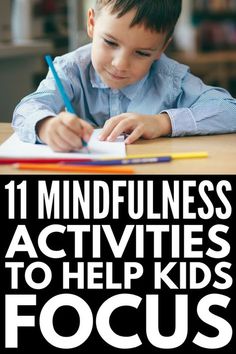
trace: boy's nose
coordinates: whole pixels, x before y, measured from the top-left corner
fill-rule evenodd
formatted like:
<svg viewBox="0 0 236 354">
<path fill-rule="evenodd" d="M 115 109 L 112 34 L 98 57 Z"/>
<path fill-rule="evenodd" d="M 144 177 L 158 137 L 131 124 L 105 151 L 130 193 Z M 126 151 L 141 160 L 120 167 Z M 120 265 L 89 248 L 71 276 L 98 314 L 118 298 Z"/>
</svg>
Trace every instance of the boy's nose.
<svg viewBox="0 0 236 354">
<path fill-rule="evenodd" d="M 129 66 L 129 57 L 126 55 L 115 55 L 112 61 L 112 66 L 119 72 L 123 72 L 128 70 Z"/>
</svg>

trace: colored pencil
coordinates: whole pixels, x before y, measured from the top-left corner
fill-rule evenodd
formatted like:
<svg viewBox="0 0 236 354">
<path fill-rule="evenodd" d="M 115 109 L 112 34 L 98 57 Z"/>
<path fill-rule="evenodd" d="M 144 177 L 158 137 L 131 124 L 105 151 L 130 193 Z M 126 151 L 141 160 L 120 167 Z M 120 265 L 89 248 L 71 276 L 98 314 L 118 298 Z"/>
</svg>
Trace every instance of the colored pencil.
<svg viewBox="0 0 236 354">
<path fill-rule="evenodd" d="M 14 164 L 13 166 L 18 169 L 23 170 L 29 170 L 50 171 L 67 172 L 88 173 L 99 173 L 103 174 L 107 173 L 112 174 L 132 174 L 135 172 L 132 168 L 124 166 L 125 167 L 105 166 L 78 166 L 74 165 L 54 164 L 42 164 L 24 163 L 20 163 L 18 164 Z"/>
<path fill-rule="evenodd" d="M 207 151 L 198 151 L 196 152 L 175 152 L 177 153 L 169 152 L 162 153 L 138 154 L 133 154 L 127 155 L 126 159 L 139 158 L 148 158 L 165 156 L 169 156 L 173 159 L 182 159 L 201 158 L 205 158 L 209 156 Z"/>
<path fill-rule="evenodd" d="M 8 158 L 0 157 L 0 164 L 27 163 L 63 163 L 61 162 L 70 163 L 80 163 L 84 164 L 84 162 L 97 162 L 126 160 L 137 159 L 153 159 L 163 157 L 174 159 L 183 159 L 200 158 L 204 158 L 208 157 L 208 153 L 204 151 L 194 152 L 160 153 L 144 154 L 128 155 L 122 158 L 114 157 L 110 157 L 99 159 L 94 160 L 90 158 L 62 158 L 23 158 L 10 157 Z"/>
<path fill-rule="evenodd" d="M 34 163 L 38 164 L 48 163 L 58 163 L 65 162 L 65 161 L 70 163 L 71 162 L 88 162 L 93 160 L 89 158 L 78 159 L 80 158 L 61 159 L 63 158 L 0 158 L 0 165 L 14 164 L 17 163 Z"/>
<path fill-rule="evenodd" d="M 66 165 L 72 165 L 95 166 L 102 166 L 123 165 L 141 164 L 160 163 L 170 162 L 172 157 L 168 156 L 164 156 L 162 157 L 142 158 L 135 158 L 131 159 L 123 158 L 125 159 L 103 160 L 90 161 L 70 162 L 65 162 Z"/>
<path fill-rule="evenodd" d="M 58 89 L 61 95 L 64 102 L 66 108 L 68 112 L 73 113 L 71 114 L 76 114 L 74 109 L 68 97 L 61 81 L 57 73 L 53 63 L 52 59 L 50 55 L 46 55 L 45 58 L 46 61 L 48 65 L 51 70 L 56 83 Z M 86 141 L 84 141 L 81 137 L 82 144 L 85 148 L 88 145 Z"/>
<path fill-rule="evenodd" d="M 189 152 L 171 153 L 145 154 L 127 155 L 126 157 L 122 158 L 110 157 L 101 159 L 93 160 L 90 158 L 81 159 L 79 158 L 69 158 L 71 159 L 63 158 L 13 158 L 15 157 L 9 158 L 0 158 L 0 164 L 27 163 L 61 163 L 63 162 L 67 164 L 72 163 L 84 164 L 86 162 L 91 162 L 95 164 L 95 165 L 101 163 L 108 161 L 113 161 L 137 159 L 153 159 L 163 157 L 167 157 L 173 159 L 171 160 L 178 159 L 204 158 L 208 157 L 208 153 L 204 151 L 200 152 Z M 153 164 L 154 162 L 149 161 Z"/>
</svg>

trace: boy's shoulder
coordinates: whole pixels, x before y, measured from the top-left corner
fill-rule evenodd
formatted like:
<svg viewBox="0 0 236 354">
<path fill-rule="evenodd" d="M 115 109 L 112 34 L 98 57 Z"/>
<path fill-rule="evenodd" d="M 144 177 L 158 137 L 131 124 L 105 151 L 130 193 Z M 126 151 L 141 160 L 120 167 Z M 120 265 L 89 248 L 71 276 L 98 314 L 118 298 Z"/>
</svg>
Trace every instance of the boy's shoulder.
<svg viewBox="0 0 236 354">
<path fill-rule="evenodd" d="M 167 78 L 169 77 L 179 79 L 183 78 L 189 70 L 189 66 L 180 63 L 171 58 L 164 54 L 162 54 L 161 58 L 153 64 L 152 69 L 152 75 L 158 77 L 163 76 L 161 77 Z"/>
<path fill-rule="evenodd" d="M 91 62 L 91 44 L 87 44 L 73 51 L 56 58 L 56 59 L 64 68 L 72 70 L 71 69 L 73 68 L 78 70 L 79 69 L 85 69 Z"/>
</svg>

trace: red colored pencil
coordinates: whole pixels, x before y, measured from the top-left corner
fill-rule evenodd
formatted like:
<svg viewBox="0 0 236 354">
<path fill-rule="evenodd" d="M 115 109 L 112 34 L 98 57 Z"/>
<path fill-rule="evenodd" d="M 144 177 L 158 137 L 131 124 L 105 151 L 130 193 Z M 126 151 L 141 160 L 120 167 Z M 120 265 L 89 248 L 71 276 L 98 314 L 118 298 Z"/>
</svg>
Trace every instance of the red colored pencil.
<svg viewBox="0 0 236 354">
<path fill-rule="evenodd" d="M 73 163 L 78 162 L 88 162 L 93 160 L 89 158 L 82 159 L 76 158 L 65 159 L 61 158 L 0 158 L 0 165 L 12 164 L 17 163 L 40 163 L 38 164 L 45 163 L 50 163 L 73 162 Z"/>
</svg>

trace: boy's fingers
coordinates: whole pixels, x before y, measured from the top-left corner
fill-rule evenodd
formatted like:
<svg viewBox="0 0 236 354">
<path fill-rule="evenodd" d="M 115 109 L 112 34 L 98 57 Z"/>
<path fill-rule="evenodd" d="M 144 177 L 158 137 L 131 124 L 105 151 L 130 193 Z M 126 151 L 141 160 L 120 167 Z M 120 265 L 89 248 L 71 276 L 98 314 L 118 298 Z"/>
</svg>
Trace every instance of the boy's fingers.
<svg viewBox="0 0 236 354">
<path fill-rule="evenodd" d="M 74 133 L 69 129 L 62 124 L 58 127 L 55 133 L 54 140 L 55 142 L 59 147 L 61 151 L 71 151 L 80 149 L 82 146 L 81 139 Z"/>
<path fill-rule="evenodd" d="M 124 119 L 124 115 L 120 115 L 111 118 L 107 121 L 106 121 L 102 131 L 99 137 L 100 140 L 106 140 L 110 135 L 116 126 Z"/>
<path fill-rule="evenodd" d="M 144 124 L 139 123 L 138 125 L 136 121 L 128 118 L 119 123 L 113 130 L 109 136 L 108 135 L 107 141 L 113 141 L 121 134 L 126 132 L 127 133 L 131 132 L 129 136 L 126 138 L 125 142 L 126 144 L 130 144 L 137 140 L 143 135 L 145 127 Z"/>
<path fill-rule="evenodd" d="M 82 148 L 82 143 L 81 138 L 85 134 L 84 129 L 88 130 L 88 136 L 92 130 L 92 128 L 88 123 L 84 124 L 84 125 L 80 123 L 84 122 L 76 116 L 66 112 L 62 112 L 56 117 L 50 117 L 44 120 L 44 125 L 41 126 L 41 131 L 40 138 L 51 147 L 54 151 L 70 151 L 77 150 Z"/>
<path fill-rule="evenodd" d="M 88 141 L 90 138 L 93 132 L 94 128 L 93 129 L 92 125 L 85 121 L 81 119 L 80 120 L 79 118 L 82 129 L 82 138 L 86 141 Z"/>
<path fill-rule="evenodd" d="M 82 128 L 81 125 L 80 120 L 77 116 L 70 113 L 68 113 L 62 112 L 64 113 L 59 114 L 58 118 L 60 118 L 62 123 L 69 129 L 77 135 L 80 135 L 81 133 Z"/>
<path fill-rule="evenodd" d="M 126 138 L 125 143 L 126 144 L 131 144 L 135 141 L 139 139 L 143 134 L 143 126 L 140 125 L 135 128 L 137 129 L 134 129 L 132 133 Z"/>
<path fill-rule="evenodd" d="M 62 138 L 66 139 L 66 141 L 71 147 L 72 150 L 81 148 L 82 146 L 81 138 L 85 140 L 86 141 L 88 141 L 93 131 L 93 127 L 87 122 L 86 122 L 75 115 L 68 113 L 63 112 L 60 116 L 61 121 L 63 125 L 67 130 L 66 136 L 63 135 L 61 131 L 61 134 L 60 134 Z"/>
<path fill-rule="evenodd" d="M 125 120 L 118 123 L 107 138 L 106 140 L 109 141 L 115 141 L 117 137 L 121 135 L 121 134 L 125 132 L 129 132 L 129 131 L 131 127 L 131 122 L 127 121 L 129 120 Z"/>
<path fill-rule="evenodd" d="M 126 117 L 126 118 L 119 122 L 114 128 L 110 134 L 107 139 L 107 141 L 114 141 L 117 137 L 123 133 L 128 133 L 136 131 L 136 132 L 133 137 L 138 136 L 138 138 L 142 135 L 143 131 L 143 126 L 141 123 L 139 126 L 138 122 L 130 117 Z M 132 137 L 131 139 L 133 141 L 134 141 Z"/>
<path fill-rule="evenodd" d="M 62 139 L 61 138 L 56 132 L 52 137 L 51 135 L 50 142 L 49 140 L 48 145 L 55 151 L 62 151 L 67 152 L 71 151 L 71 147 Z"/>
<path fill-rule="evenodd" d="M 63 125 L 65 124 L 60 124 L 60 125 L 57 130 L 57 133 L 60 140 L 64 142 L 62 143 L 67 145 L 67 150 L 73 150 L 78 149 L 82 147 L 81 139 L 80 138 L 76 133 L 66 126 Z"/>
<path fill-rule="evenodd" d="M 89 139 L 93 131 L 93 127 L 87 122 L 82 119 L 81 119 L 75 115 L 68 113 L 63 113 L 62 117 L 61 115 L 62 123 L 75 134 L 80 137 L 81 137 L 86 140 L 90 140 Z"/>
<path fill-rule="evenodd" d="M 82 144 L 80 138 L 66 126 L 63 123 L 60 119 L 55 118 L 49 128 L 47 132 L 46 140 L 45 141 L 53 150 L 58 151 L 71 151 L 80 148 Z"/>
</svg>

